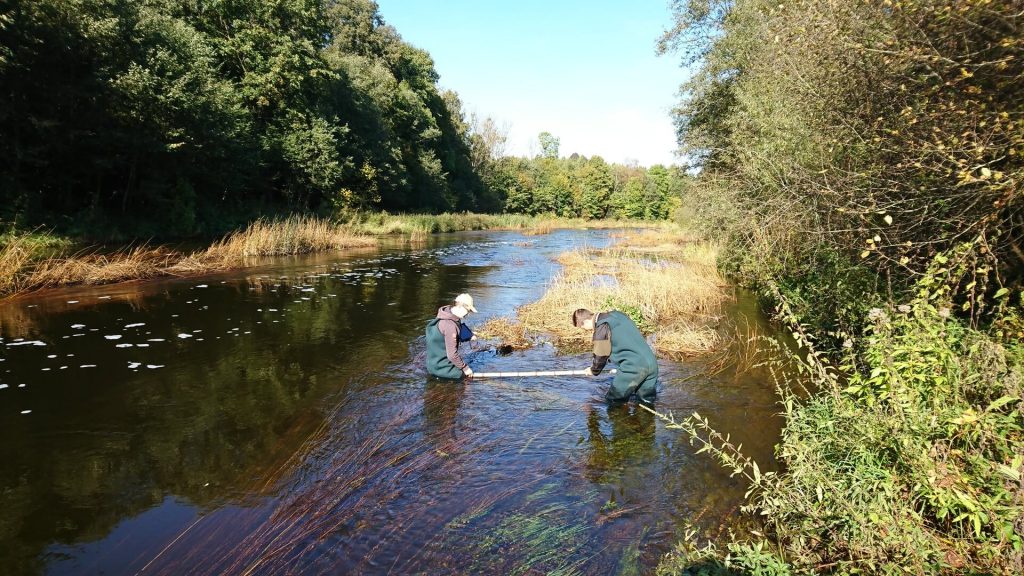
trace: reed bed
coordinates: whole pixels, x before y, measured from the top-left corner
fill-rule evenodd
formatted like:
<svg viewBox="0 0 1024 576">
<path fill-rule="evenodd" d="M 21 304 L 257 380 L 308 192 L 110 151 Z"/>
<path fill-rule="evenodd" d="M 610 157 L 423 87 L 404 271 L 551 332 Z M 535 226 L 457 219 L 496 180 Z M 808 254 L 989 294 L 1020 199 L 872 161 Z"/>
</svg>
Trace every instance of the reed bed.
<svg viewBox="0 0 1024 576">
<path fill-rule="evenodd" d="M 721 305 L 730 297 L 714 265 L 715 247 L 688 242 L 673 242 L 681 247 L 668 258 L 650 255 L 641 256 L 632 250 L 631 237 L 614 247 L 599 251 L 577 250 L 562 254 L 558 259 L 563 269 L 552 281 L 542 299 L 519 309 L 518 316 L 525 330 L 553 335 L 558 345 L 573 347 L 586 344 L 590 334 L 571 326 L 571 313 L 580 307 L 598 311 L 617 309 L 632 317 L 643 332 L 654 335 L 655 348 L 662 355 L 675 358 L 708 352 L 722 341 L 716 328 Z M 656 243 L 641 239 L 641 244 L 660 246 L 665 243 L 663 238 Z"/>
<path fill-rule="evenodd" d="M 605 229 L 635 227 L 640 226 L 660 229 L 676 225 L 668 223 L 609 219 L 605 220 L 591 220 L 559 217 L 552 214 L 531 215 L 512 214 L 443 213 L 436 215 L 413 215 L 389 214 L 385 212 L 351 212 L 340 215 L 339 219 L 345 228 L 354 233 L 374 235 L 409 235 L 413 236 L 462 231 L 485 230 L 519 230 L 528 235 L 548 233 L 556 229 Z"/>
<path fill-rule="evenodd" d="M 215 266 L 221 265 L 229 267 L 233 267 L 244 262 L 248 257 L 299 254 L 371 245 L 376 243 L 374 239 L 364 235 L 359 235 L 326 220 L 310 217 L 294 216 L 280 221 L 258 220 L 244 230 L 232 233 L 195 256 L 200 260 Z"/>
<path fill-rule="evenodd" d="M 245 266 L 252 257 L 305 253 L 375 245 L 376 239 L 356 233 L 325 220 L 310 217 L 294 216 L 280 221 L 258 220 L 245 229 L 232 233 L 204 250 L 186 254 L 158 247 L 136 246 L 110 253 L 85 250 L 69 255 L 41 256 L 48 250 L 35 244 L 36 235 L 26 234 L 12 237 L 0 249 L 0 297 L 12 296 L 45 288 L 73 285 L 95 285 L 166 276 L 177 276 L 207 273 Z"/>
</svg>

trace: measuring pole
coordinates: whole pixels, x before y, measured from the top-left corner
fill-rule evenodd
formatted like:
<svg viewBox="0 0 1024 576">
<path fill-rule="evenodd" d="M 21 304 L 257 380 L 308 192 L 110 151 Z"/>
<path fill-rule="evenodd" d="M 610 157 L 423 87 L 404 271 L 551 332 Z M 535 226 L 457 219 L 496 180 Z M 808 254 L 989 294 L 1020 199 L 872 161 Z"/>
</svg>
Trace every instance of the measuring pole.
<svg viewBox="0 0 1024 576">
<path fill-rule="evenodd" d="M 575 370 L 537 371 L 494 372 L 474 372 L 473 378 L 505 378 L 528 377 L 553 376 L 571 376 L 592 375 L 591 370 L 587 369 Z M 612 369 L 603 373 L 611 374 L 615 374 L 616 370 Z"/>
</svg>

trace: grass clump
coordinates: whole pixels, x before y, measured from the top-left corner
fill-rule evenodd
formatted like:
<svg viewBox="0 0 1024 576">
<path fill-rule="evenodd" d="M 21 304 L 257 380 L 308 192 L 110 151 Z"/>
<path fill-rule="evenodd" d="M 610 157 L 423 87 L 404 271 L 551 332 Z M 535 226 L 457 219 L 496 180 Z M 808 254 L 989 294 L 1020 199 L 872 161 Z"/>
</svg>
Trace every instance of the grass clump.
<svg viewBox="0 0 1024 576">
<path fill-rule="evenodd" d="M 503 348 L 507 346 L 514 350 L 529 348 L 533 343 L 532 339 L 528 336 L 526 329 L 519 323 L 512 319 L 505 317 L 499 317 L 490 319 L 476 330 L 477 336 L 481 338 L 492 339 L 501 341 Z"/>
<path fill-rule="evenodd" d="M 541 299 L 520 309 L 519 317 L 527 330 L 552 334 L 561 345 L 580 345 L 586 342 L 588 335 L 572 326 L 570 321 L 571 313 L 579 307 L 598 311 L 616 309 L 628 314 L 645 334 L 654 334 L 655 349 L 661 354 L 672 357 L 705 352 L 718 344 L 719 334 L 711 327 L 717 323 L 720 305 L 729 297 L 723 289 L 724 283 L 714 268 L 713 248 L 708 247 L 658 256 L 643 256 L 631 250 L 628 240 L 618 246 L 600 251 L 577 250 L 563 254 L 558 258 L 563 270 L 551 283 Z"/>
<path fill-rule="evenodd" d="M 302 216 L 293 216 L 285 219 L 274 221 L 262 219 L 256 221 L 243 230 L 234 232 L 212 245 L 204 252 L 196 254 L 197 259 L 215 264 L 236 265 L 248 257 L 259 256 L 298 254 L 360 246 L 375 245 L 375 240 L 364 235 L 357 235 L 324 219 Z"/>
</svg>

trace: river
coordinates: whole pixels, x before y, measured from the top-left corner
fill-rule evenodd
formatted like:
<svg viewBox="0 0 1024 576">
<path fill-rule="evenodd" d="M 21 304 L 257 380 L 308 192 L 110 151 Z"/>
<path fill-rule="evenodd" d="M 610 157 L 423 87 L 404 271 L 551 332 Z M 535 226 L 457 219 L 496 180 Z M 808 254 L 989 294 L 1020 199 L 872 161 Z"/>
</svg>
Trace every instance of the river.
<svg viewBox="0 0 1024 576">
<path fill-rule="evenodd" d="M 711 536 L 742 527 L 743 482 L 689 445 L 687 439 L 635 405 L 609 409 L 603 398 L 610 376 L 442 382 L 429 378 L 424 369 L 423 326 L 456 293 L 471 292 L 481 313 L 470 317 L 470 326 L 539 298 L 557 266 L 551 258 L 574 247 L 608 245 L 612 231 L 560 231 L 535 236 L 503 231 L 438 235 L 416 244 L 392 239 L 379 248 L 263 261 L 257 266 L 220 275 L 53 291 L 0 304 L 0 564 L 8 574 L 278 574 L 282 573 L 439 574 L 649 574 L 691 523 Z M 683 416 L 699 410 L 765 468 L 772 469 L 781 423 L 773 382 L 758 369 L 708 371 L 704 361 L 662 362 L 657 409 Z M 467 356 L 475 371 L 567 369 L 589 366 L 589 354 L 559 355 L 549 344 L 504 356 L 494 353 L 493 343 L 477 342 Z M 741 293 L 727 311 L 727 321 L 749 332 L 769 332 L 750 297 Z"/>
</svg>

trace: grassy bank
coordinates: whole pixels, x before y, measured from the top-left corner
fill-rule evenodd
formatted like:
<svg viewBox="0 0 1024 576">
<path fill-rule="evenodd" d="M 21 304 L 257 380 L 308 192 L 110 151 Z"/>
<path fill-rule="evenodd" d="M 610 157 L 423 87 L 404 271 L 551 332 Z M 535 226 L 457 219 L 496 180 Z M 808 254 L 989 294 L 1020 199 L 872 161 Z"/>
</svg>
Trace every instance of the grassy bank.
<svg viewBox="0 0 1024 576">
<path fill-rule="evenodd" d="M 528 346 L 530 333 L 551 336 L 559 346 L 570 347 L 586 347 L 589 335 L 571 325 L 569 320 L 573 311 L 581 307 L 597 311 L 616 309 L 628 314 L 645 334 L 651 335 L 655 350 L 663 356 L 676 358 L 709 351 L 719 343 L 720 335 L 716 329 L 720 305 L 729 297 L 715 268 L 716 247 L 695 240 L 684 232 L 665 230 L 627 234 L 611 248 L 603 250 L 577 250 L 563 254 L 557 259 L 563 268 L 554 279 L 541 299 L 520 309 L 515 320 L 503 318 L 493 320 L 480 329 L 481 335 L 500 339 L 516 347 Z"/>
<path fill-rule="evenodd" d="M 114 251 L 83 248 L 75 249 L 73 240 L 39 232 L 17 234 L 9 233 L 0 237 L 0 298 L 47 288 L 83 284 L 104 284 L 157 277 L 190 275 L 243 267 L 254 257 L 306 253 L 375 245 L 375 236 L 405 235 L 415 238 L 433 233 L 473 230 L 520 230 L 526 233 L 545 233 L 558 228 L 610 228 L 636 226 L 656 227 L 664 224 L 618 220 L 594 221 L 540 216 L 475 214 L 471 213 L 428 215 L 392 215 L 381 212 L 350 212 L 332 220 L 300 216 L 294 216 L 279 220 L 257 220 L 244 229 L 232 233 L 201 250 L 186 252 L 143 245 L 128 246 Z"/>
<path fill-rule="evenodd" d="M 158 277 L 198 274 L 245 266 L 250 257 L 300 253 L 374 245 L 375 239 L 355 234 L 323 220 L 296 216 L 277 221 L 258 220 L 247 228 L 228 235 L 205 249 L 189 253 L 180 252 L 161 247 L 131 246 L 113 251 L 104 251 L 83 249 L 69 253 L 69 241 L 42 241 L 47 237 L 34 234 L 12 235 L 0 249 L 0 297 L 7 297 L 46 288 L 83 284 L 94 285 Z"/>
<path fill-rule="evenodd" d="M 353 212 L 340 215 L 339 221 L 346 229 L 355 233 L 374 235 L 398 234 L 420 236 L 435 233 L 480 230 L 519 230 L 529 233 L 545 233 L 555 229 L 601 229 L 639 226 L 656 228 L 667 226 L 665 222 L 638 221 L 613 219 L 591 220 L 576 218 L 565 218 L 552 215 L 490 214 L 458 213 L 398 215 L 381 212 Z"/>
<path fill-rule="evenodd" d="M 803 325 L 784 294 L 772 289 L 780 314 L 802 346 L 798 359 L 817 392 L 807 398 L 792 394 L 790 382 L 777 382 L 787 425 L 777 451 L 786 468 L 779 474 L 760 474 L 758 467 L 724 439 L 729 430 L 714 431 L 714 425 L 697 414 L 681 421 L 662 415 L 670 427 L 678 428 L 726 467 L 745 476 L 751 485 L 746 512 L 762 517 L 768 531 L 762 539 L 708 543 L 693 533 L 662 563 L 659 574 L 794 574 L 798 573 L 871 574 L 1020 574 L 1024 569 L 1024 357 L 1019 295 L 1003 289 L 965 301 L 962 277 L 978 268 L 970 249 L 939 256 L 908 300 L 881 305 L 867 313 L 862 333 L 848 337 L 840 353 L 817 351 L 814 329 Z M 978 322 L 954 313 L 982 303 L 993 312 L 988 322 Z"/>
</svg>

